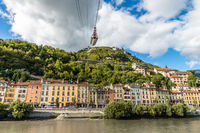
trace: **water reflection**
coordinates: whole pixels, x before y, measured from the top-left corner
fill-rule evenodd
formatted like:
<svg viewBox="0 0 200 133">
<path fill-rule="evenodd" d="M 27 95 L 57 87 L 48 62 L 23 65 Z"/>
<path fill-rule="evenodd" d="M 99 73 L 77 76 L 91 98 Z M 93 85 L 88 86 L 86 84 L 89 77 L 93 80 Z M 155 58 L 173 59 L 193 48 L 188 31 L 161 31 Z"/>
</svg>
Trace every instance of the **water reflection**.
<svg viewBox="0 0 200 133">
<path fill-rule="evenodd" d="M 44 121 L 34 121 L 12 122 L 0 122 L 0 133 L 199 133 L 200 129 L 200 119 L 198 118 L 195 118 L 191 119 L 169 119 L 147 120 L 127 120 L 129 121 L 122 120 L 118 121 L 114 120 L 72 120 L 58 121 L 54 120 Z"/>
</svg>

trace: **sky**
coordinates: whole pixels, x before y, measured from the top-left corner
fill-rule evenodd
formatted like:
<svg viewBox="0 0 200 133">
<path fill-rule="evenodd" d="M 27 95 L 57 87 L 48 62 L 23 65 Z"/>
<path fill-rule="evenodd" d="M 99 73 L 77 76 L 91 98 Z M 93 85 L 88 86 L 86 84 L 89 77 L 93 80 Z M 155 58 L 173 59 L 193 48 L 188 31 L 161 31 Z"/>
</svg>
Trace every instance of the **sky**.
<svg viewBox="0 0 200 133">
<path fill-rule="evenodd" d="M 97 46 L 112 46 L 127 49 L 132 55 L 136 56 L 146 62 L 163 67 L 167 66 L 170 68 L 177 69 L 183 71 L 200 68 L 200 25 L 200 0 L 105 0 L 101 0 L 99 13 L 96 26 L 99 39 Z M 49 45 L 57 48 L 61 48 L 67 51 L 76 51 L 89 46 L 90 39 L 95 23 L 96 13 L 98 6 L 98 0 L 18 0 L 0 0 L 0 39 L 20 39 L 35 43 L 39 45 Z"/>
</svg>

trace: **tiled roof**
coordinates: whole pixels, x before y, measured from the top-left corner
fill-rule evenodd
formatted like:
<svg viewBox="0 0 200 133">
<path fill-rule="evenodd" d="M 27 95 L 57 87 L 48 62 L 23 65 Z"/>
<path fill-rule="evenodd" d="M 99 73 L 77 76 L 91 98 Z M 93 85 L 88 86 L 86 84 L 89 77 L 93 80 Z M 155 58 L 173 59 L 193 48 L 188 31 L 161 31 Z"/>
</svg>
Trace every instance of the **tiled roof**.
<svg viewBox="0 0 200 133">
<path fill-rule="evenodd" d="M 176 71 L 174 69 L 166 68 L 154 68 L 158 71 Z"/>
<path fill-rule="evenodd" d="M 24 86 L 28 86 L 29 84 L 29 82 L 18 82 L 14 85 Z"/>
<path fill-rule="evenodd" d="M 176 94 L 180 94 L 182 92 L 176 91 L 171 91 L 171 93 Z"/>
<path fill-rule="evenodd" d="M 188 75 L 193 73 L 190 72 L 177 72 L 174 74 L 185 74 Z"/>
<path fill-rule="evenodd" d="M 29 83 L 31 84 L 41 84 L 41 80 L 34 80 Z"/>
<path fill-rule="evenodd" d="M 198 93 L 198 91 L 192 90 L 186 90 L 183 92 L 190 93 Z"/>
</svg>

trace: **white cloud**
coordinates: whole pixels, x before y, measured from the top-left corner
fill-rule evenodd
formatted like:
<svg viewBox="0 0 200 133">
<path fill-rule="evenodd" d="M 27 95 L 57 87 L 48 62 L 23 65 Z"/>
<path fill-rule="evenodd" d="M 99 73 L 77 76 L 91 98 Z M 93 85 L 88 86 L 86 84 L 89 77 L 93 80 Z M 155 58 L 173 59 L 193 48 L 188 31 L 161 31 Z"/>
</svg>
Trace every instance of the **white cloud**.
<svg viewBox="0 0 200 133">
<path fill-rule="evenodd" d="M 166 19 L 171 18 L 179 14 L 182 9 L 186 7 L 186 4 L 187 0 L 143 0 L 143 3 L 140 5 L 149 12 L 149 14 L 144 16 L 146 18 L 144 19 L 150 20 L 158 18 L 164 18 Z"/>
<path fill-rule="evenodd" d="M 125 1 L 123 0 L 116 0 L 116 4 L 119 5 L 120 5 Z"/>
<path fill-rule="evenodd" d="M 11 15 L 13 19 L 10 20 L 11 27 L 11 31 L 16 35 L 20 35 L 22 39 L 40 44 L 46 44 L 61 48 L 63 48 L 68 51 L 73 50 L 78 50 L 81 48 L 87 47 L 89 44 L 89 40 L 92 33 L 92 29 L 94 25 L 95 19 L 95 15 L 97 7 L 97 1 L 92 1 L 80 0 L 81 12 L 82 17 L 84 25 L 81 25 L 76 8 L 76 4 L 74 0 L 60 0 L 58 1 L 52 0 L 3 0 L 3 2 L 6 6 L 9 13 L 15 15 Z"/>
<path fill-rule="evenodd" d="M 190 62 L 186 62 L 186 63 L 190 68 L 191 70 L 194 66 L 199 65 L 200 65 L 200 61 L 188 61 Z"/>
<path fill-rule="evenodd" d="M 199 26 L 200 20 L 200 0 L 192 0 L 194 8 L 187 14 L 181 16 L 181 20 L 173 21 L 169 21 L 169 19 L 173 18 L 179 14 L 181 10 L 186 9 L 186 2 L 189 0 L 143 0 L 143 2 L 137 5 L 139 10 L 144 9 L 149 12 L 137 18 L 123 7 L 119 10 L 118 10 L 108 3 L 103 3 L 102 7 L 99 14 L 100 16 L 97 28 L 99 37 L 98 46 L 112 46 L 125 47 L 137 52 L 148 54 L 153 57 L 159 56 L 165 53 L 169 48 L 173 48 L 178 51 L 183 55 L 191 59 L 190 66 L 198 65 L 200 54 L 199 50 L 200 48 L 200 30 Z M 37 43 L 38 44 L 47 44 L 56 47 L 63 48 L 68 51 L 73 50 L 77 50 L 89 46 L 90 36 L 91 36 L 94 24 L 97 5 L 98 0 L 80 0 L 81 15 L 82 15 L 84 25 L 81 25 L 77 13 L 75 2 L 74 0 L 13 0 L 2 0 L 7 7 L 7 11 L 11 14 L 10 17 L 6 14 L 0 11 L 0 15 L 6 17 L 10 18 L 11 30 L 14 34 L 19 35 L 25 40 Z M 124 0 L 116 0 L 116 4 L 121 4 Z"/>
<path fill-rule="evenodd" d="M 141 53 L 148 53 L 153 57 L 161 55 L 166 52 L 171 45 L 169 42 L 172 35 L 171 30 L 172 32 L 174 28 L 176 28 L 179 23 L 180 22 L 174 21 L 170 22 L 166 23 L 166 22 L 162 20 L 153 22 L 154 23 L 148 23 L 144 21 L 141 21 L 137 19 L 124 10 L 118 10 L 118 11 L 108 4 L 105 4 L 100 12 L 101 19 L 100 20 L 98 24 L 100 37 L 101 40 L 99 42 L 100 45 L 108 45 L 121 47 L 122 46 Z"/>
</svg>

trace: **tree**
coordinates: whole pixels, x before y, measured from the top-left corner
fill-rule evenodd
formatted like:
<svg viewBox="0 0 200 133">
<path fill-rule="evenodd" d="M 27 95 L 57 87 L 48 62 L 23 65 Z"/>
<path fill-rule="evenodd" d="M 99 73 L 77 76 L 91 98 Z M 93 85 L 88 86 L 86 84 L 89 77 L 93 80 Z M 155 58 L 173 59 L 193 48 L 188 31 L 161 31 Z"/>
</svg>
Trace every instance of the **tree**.
<svg viewBox="0 0 200 133">
<path fill-rule="evenodd" d="M 22 102 L 19 100 L 17 100 L 17 101 L 11 104 L 9 108 L 9 109 L 11 112 L 12 117 L 15 119 L 22 119 L 26 117 L 31 113 L 32 113 L 34 108 L 33 107 L 31 103 L 28 103 Z"/>
<path fill-rule="evenodd" d="M 56 107 L 59 108 L 59 98 L 56 98 Z"/>
<path fill-rule="evenodd" d="M 0 104 L 0 119 L 2 119 L 6 117 L 7 112 L 6 108 L 7 110 L 8 105 L 1 103 Z"/>
<path fill-rule="evenodd" d="M 191 74 L 189 75 L 187 81 L 188 79 L 188 86 L 191 87 L 197 87 L 197 82 L 196 84 L 197 78 L 194 74 Z"/>
<path fill-rule="evenodd" d="M 76 98 L 74 96 L 72 103 L 75 107 L 76 104 Z"/>
<path fill-rule="evenodd" d="M 175 117 L 181 117 L 185 116 L 187 111 L 187 107 L 183 104 L 175 104 L 177 105 L 173 105 L 172 108 L 172 115 Z"/>
<path fill-rule="evenodd" d="M 106 106 L 104 109 L 104 117 L 108 119 L 131 119 L 134 115 L 133 111 L 134 109 L 133 110 L 134 107 L 132 103 L 128 102 L 113 102 L 107 105 Z"/>
<path fill-rule="evenodd" d="M 163 86 L 163 82 L 165 79 L 163 75 L 161 74 L 157 74 L 152 76 L 152 82 L 157 86 L 155 87 L 159 88 Z"/>
</svg>

